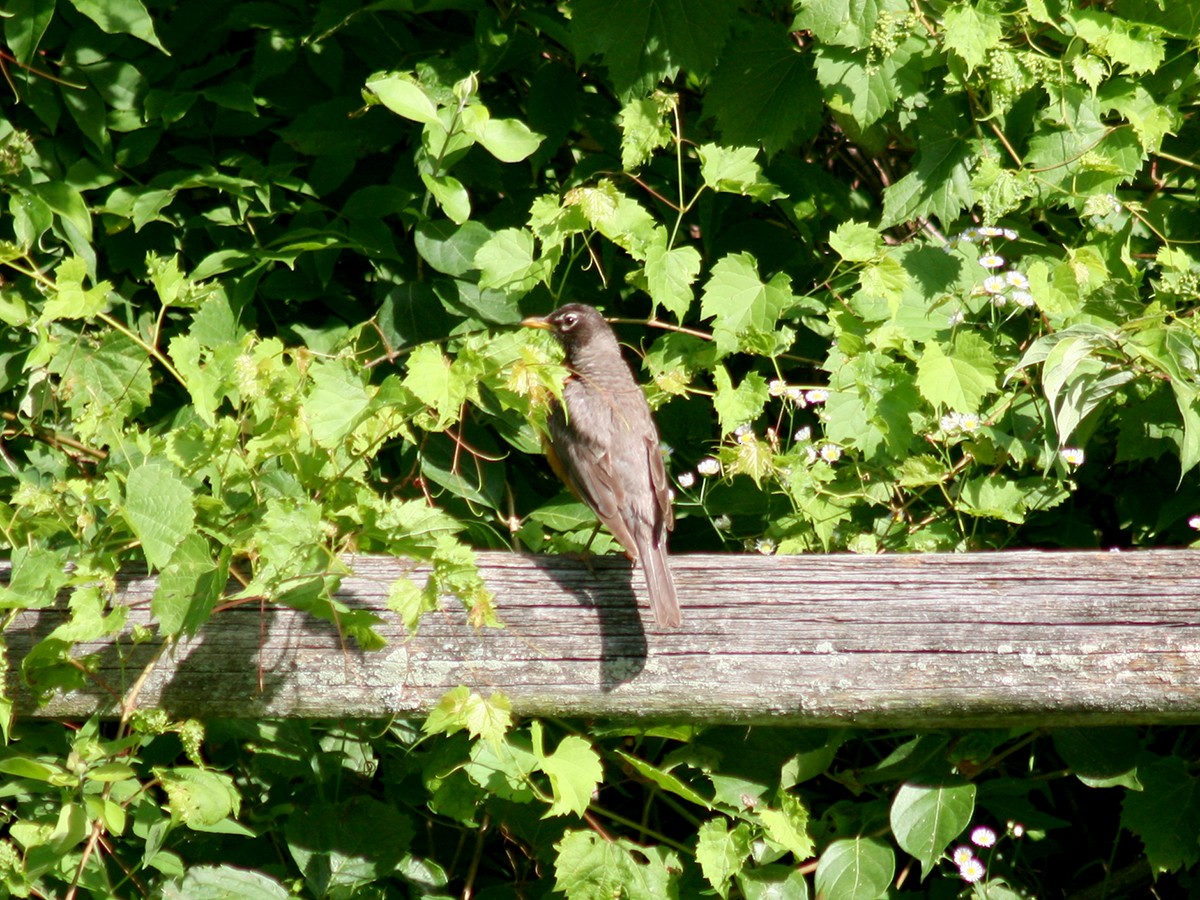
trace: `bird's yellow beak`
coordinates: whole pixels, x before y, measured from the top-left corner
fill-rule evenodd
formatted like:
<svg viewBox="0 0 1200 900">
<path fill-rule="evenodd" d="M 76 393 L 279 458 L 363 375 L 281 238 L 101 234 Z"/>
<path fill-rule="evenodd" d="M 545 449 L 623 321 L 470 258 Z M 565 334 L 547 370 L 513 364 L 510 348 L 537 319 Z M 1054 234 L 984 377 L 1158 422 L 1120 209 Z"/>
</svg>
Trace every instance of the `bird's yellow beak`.
<svg viewBox="0 0 1200 900">
<path fill-rule="evenodd" d="M 529 317 L 522 320 L 520 324 L 524 327 L 529 327 L 547 330 L 552 330 L 552 326 L 545 318 L 537 317 Z"/>
</svg>

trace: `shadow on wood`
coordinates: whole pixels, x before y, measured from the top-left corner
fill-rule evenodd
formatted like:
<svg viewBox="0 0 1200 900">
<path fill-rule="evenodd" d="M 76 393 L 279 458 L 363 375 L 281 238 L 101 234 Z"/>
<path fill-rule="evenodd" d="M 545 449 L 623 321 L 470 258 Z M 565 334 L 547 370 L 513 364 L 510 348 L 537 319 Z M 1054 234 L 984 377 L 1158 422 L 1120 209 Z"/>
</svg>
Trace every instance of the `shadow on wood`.
<svg viewBox="0 0 1200 900">
<path fill-rule="evenodd" d="M 518 714 L 704 721 L 912 727 L 1097 724 L 1200 721 L 1200 553 L 1185 550 L 1117 553 L 1021 553 L 770 557 L 742 555 L 679 556 L 671 560 L 685 614 L 682 630 L 655 632 L 640 577 L 622 558 L 592 559 L 590 568 L 573 559 L 481 552 L 479 561 L 506 628 L 475 630 L 453 600 L 423 620 L 419 633 L 410 637 L 386 606 L 388 587 L 401 574 L 421 582 L 428 571 L 391 557 L 353 557 L 339 595 L 349 606 L 377 611 L 388 647 L 367 653 L 343 641 L 333 625 L 280 606 L 244 606 L 219 613 L 197 637 L 165 652 L 138 693 L 138 705 L 193 717 L 244 716 L 372 717 L 425 714 L 445 691 L 459 684 L 507 694 Z M 154 578 L 132 575 L 121 582 L 117 600 L 131 607 L 126 632 L 113 642 L 78 649 L 97 654 L 97 686 L 53 697 L 40 711 L 16 674 L 33 644 L 63 620 L 61 610 L 26 611 L 6 632 L 10 661 L 8 691 L 24 714 L 76 717 L 114 709 L 158 647 L 131 643 L 128 627 L 148 623 Z"/>
</svg>

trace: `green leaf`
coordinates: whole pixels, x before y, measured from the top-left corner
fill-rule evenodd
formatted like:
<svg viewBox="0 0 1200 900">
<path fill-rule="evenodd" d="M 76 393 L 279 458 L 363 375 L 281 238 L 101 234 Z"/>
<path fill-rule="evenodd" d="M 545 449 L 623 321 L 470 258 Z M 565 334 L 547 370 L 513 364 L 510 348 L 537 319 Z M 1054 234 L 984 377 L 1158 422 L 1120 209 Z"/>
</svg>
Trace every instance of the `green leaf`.
<svg viewBox="0 0 1200 900">
<path fill-rule="evenodd" d="M 811 0 L 799 7 L 792 29 L 810 30 L 820 42 L 864 49 L 871 46 L 874 29 L 882 12 L 902 12 L 904 7 L 887 0 Z"/>
<path fill-rule="evenodd" d="M 737 876 L 737 882 L 746 900 L 808 900 L 810 893 L 803 871 L 786 865 L 767 865 L 741 871 Z"/>
<path fill-rule="evenodd" d="M 665 241 L 655 243 L 646 251 L 645 272 L 650 295 L 654 302 L 675 316 L 678 321 L 683 321 L 694 299 L 692 286 L 699 274 L 702 264 L 700 253 L 694 247 L 686 246 L 667 249 Z"/>
<path fill-rule="evenodd" d="M 192 533 L 186 536 L 171 555 L 170 560 L 160 573 L 155 591 L 151 601 L 151 609 L 163 633 L 169 635 L 182 633 L 195 634 L 208 619 L 212 610 L 222 595 L 228 581 L 228 563 L 223 559 L 216 559 L 208 540 L 201 535 Z"/>
<path fill-rule="evenodd" d="M 183 540 L 191 534 L 195 518 L 192 491 L 176 473 L 173 467 L 163 462 L 147 462 L 130 471 L 126 481 L 122 512 L 126 521 L 141 543 L 147 562 L 152 568 L 161 569 L 167 565 Z"/>
<path fill-rule="evenodd" d="M 622 131 L 621 150 L 623 168 L 627 171 L 635 171 L 651 159 L 654 151 L 672 143 L 674 134 L 670 115 L 677 105 L 678 96 L 656 91 L 652 96 L 632 100 L 622 108 L 619 119 Z"/>
<path fill-rule="evenodd" d="M 713 117 L 725 143 L 735 146 L 762 146 L 769 157 L 789 146 L 807 140 L 819 131 L 824 113 L 820 90 L 810 54 L 798 51 L 788 28 L 752 17 L 721 57 L 704 97 L 704 115 Z"/>
<path fill-rule="evenodd" d="M 627 251 L 637 260 L 645 260 L 652 246 L 666 243 L 665 230 L 641 204 L 619 192 L 610 180 L 603 180 L 594 187 L 575 188 L 568 194 L 568 200 L 582 211 L 590 224 L 602 234 Z"/>
<path fill-rule="evenodd" d="M 495 741 L 501 740 L 512 725 L 511 704 L 503 694 L 496 692 L 486 699 L 464 686 L 460 686 L 446 693 L 431 711 L 423 726 L 424 734 L 451 734 L 465 729 L 474 737 Z"/>
<path fill-rule="evenodd" d="M 929 875 L 947 847 L 970 823 L 974 811 L 976 788 L 974 784 L 947 784 L 934 786 L 906 783 L 897 790 L 890 809 L 890 823 L 898 845 L 922 864 L 922 880 Z"/>
<path fill-rule="evenodd" d="M 717 61 L 736 11 L 735 6 L 722 0 L 576 0 L 572 6 L 572 33 L 577 59 L 582 60 L 593 55 L 600 55 L 621 95 L 648 94 L 663 78 L 672 78 L 681 66 L 697 77 L 704 77 Z"/>
<path fill-rule="evenodd" d="M 1185 761 L 1177 756 L 1161 757 L 1139 768 L 1138 776 L 1142 784 L 1142 791 L 1124 791 L 1120 825 L 1139 837 L 1144 846 L 1146 857 L 1154 873 L 1172 872 L 1194 866 L 1200 859 L 1200 848 L 1194 836 L 1200 832 L 1200 781 L 1189 770 Z"/>
<path fill-rule="evenodd" d="M 881 236 L 875 229 L 864 223 L 849 221 L 841 224 L 831 233 L 828 239 L 830 247 L 845 260 L 852 262 L 865 262 L 873 259 L 883 250 L 883 241 Z"/>
<path fill-rule="evenodd" d="M 917 144 L 919 148 L 912 171 L 885 189 L 881 228 L 887 228 L 919 218 L 936 217 L 945 227 L 957 219 L 961 211 L 975 203 L 970 171 L 973 160 L 969 145 L 965 139 L 972 127 L 967 111 L 958 99 L 949 99 L 937 103 L 919 119 Z"/>
<path fill-rule="evenodd" d="M 167 796 L 169 810 L 173 820 L 195 830 L 209 830 L 230 816 L 236 817 L 240 810 L 240 796 L 234 785 L 233 778 L 225 773 L 189 767 L 156 767 L 153 771 Z"/>
<path fill-rule="evenodd" d="M 1143 747 L 1137 729 L 1130 727 L 1108 727 L 1104 728 L 1077 728 L 1057 729 L 1051 735 L 1055 749 L 1079 779 L 1091 787 L 1123 786 L 1131 790 L 1141 790 L 1142 786 L 1137 776 L 1138 766 Z"/>
<path fill-rule="evenodd" d="M 599 756 L 588 741 L 576 735 L 569 735 L 563 738 L 554 752 L 548 755 L 542 755 L 540 727 L 534 731 L 533 750 L 538 759 L 538 766 L 550 779 L 553 801 L 545 816 L 555 816 L 567 814 L 583 815 L 591 802 L 593 794 L 603 777 L 603 770 Z"/>
<path fill-rule="evenodd" d="M 480 287 L 503 290 L 515 298 L 527 293 L 547 275 L 547 268 L 543 261 L 536 258 L 534 237 L 527 229 L 509 228 L 497 232 L 476 251 L 474 263 L 481 273 Z"/>
<path fill-rule="evenodd" d="M 314 441 L 321 447 L 334 448 L 344 441 L 363 420 L 369 409 L 373 394 L 364 387 L 361 370 L 342 358 L 325 362 L 314 362 L 308 371 L 313 385 L 304 400 L 302 407 Z M 431 367 L 435 374 L 431 376 L 419 375 L 417 377 L 441 377 L 443 369 Z M 432 387 L 426 382 L 425 387 L 432 391 Z"/>
<path fill-rule="evenodd" d="M 698 831 L 696 858 L 705 877 L 720 897 L 727 897 L 732 879 L 741 873 L 745 861 L 750 852 L 751 836 L 748 825 L 742 822 L 730 832 L 727 819 L 715 818 L 702 823 Z"/>
<path fill-rule="evenodd" d="M 18 546 L 12 550 L 10 571 L 7 584 L 0 584 L 0 609 L 35 609 L 47 607 L 54 603 L 61 588 L 69 583 L 68 552 L 65 548 L 53 549 L 37 544 L 29 546 Z"/>
<path fill-rule="evenodd" d="M 40 321 L 44 323 L 60 319 L 86 319 L 95 317 L 106 309 L 113 286 L 109 281 L 101 281 L 91 288 L 85 288 L 86 264 L 79 257 L 69 257 L 61 262 L 55 271 L 55 288 L 43 309 Z"/>
<path fill-rule="evenodd" d="M 376 882 L 382 873 L 391 873 L 400 861 L 412 840 L 414 828 L 410 819 L 392 804 L 364 794 L 356 794 L 339 802 L 317 802 L 303 805 L 287 819 L 285 833 L 289 852 L 315 895 L 329 898 L 361 896 L 360 890 Z"/>
<path fill-rule="evenodd" d="M 911 37 L 877 60 L 864 53 L 826 44 L 818 44 L 814 50 L 817 79 L 824 88 L 824 96 L 829 107 L 838 114 L 849 118 L 858 129 L 865 130 L 879 121 L 903 99 L 919 92 L 924 43 L 915 37 Z"/>
<path fill-rule="evenodd" d="M 555 863 L 555 890 L 562 891 L 571 900 L 610 900 L 616 896 L 633 900 L 657 900 L 661 898 L 677 896 L 676 873 L 682 870 L 677 856 L 661 847 L 644 847 L 624 839 L 607 840 L 593 831 L 569 831 L 554 846 L 557 852 Z"/>
<path fill-rule="evenodd" d="M 722 435 L 729 435 L 739 426 L 751 424 L 758 418 L 770 397 L 769 387 L 765 378 L 757 372 L 750 371 L 735 389 L 732 380 L 725 366 L 719 364 L 713 371 L 716 392 L 713 398 L 713 408 L 717 413 Z"/>
<path fill-rule="evenodd" d="M 917 386 L 923 396 L 936 407 L 963 412 L 978 412 L 983 399 L 996 390 L 996 362 L 990 346 L 980 335 L 970 332 L 958 332 L 948 347 L 934 342 L 927 345 L 917 364 Z"/>
<path fill-rule="evenodd" d="M 706 809 L 712 809 L 713 805 L 693 788 L 672 773 L 653 765 L 642 759 L 618 749 L 617 754 L 636 772 L 662 789 L 672 793 L 688 802 Z"/>
<path fill-rule="evenodd" d="M 455 367 L 436 344 L 422 344 L 410 354 L 403 384 L 409 391 L 431 410 L 435 418 L 429 427 L 441 430 L 458 420 L 462 406 L 474 388 L 474 383 L 468 375 Z"/>
<path fill-rule="evenodd" d="M 808 832 L 809 813 L 802 801 L 798 797 L 786 792 L 780 792 L 778 809 L 766 808 L 757 810 L 757 816 L 765 827 L 767 837 L 791 852 L 797 862 L 806 860 L 814 854 L 814 844 Z"/>
<path fill-rule="evenodd" d="M 10 0 L 5 7 L 6 19 L 4 25 L 4 34 L 9 49 L 19 64 L 27 65 L 33 62 L 34 56 L 53 17 L 55 10 L 54 3 L 43 0 Z"/>
<path fill-rule="evenodd" d="M 946 48 L 955 52 L 966 64 L 968 74 L 986 62 L 988 51 L 1000 44 L 1003 34 L 1002 20 L 995 11 L 987 7 L 978 8 L 962 3 L 948 7 L 942 15 L 943 38 Z"/>
<path fill-rule="evenodd" d="M 701 174 L 706 186 L 715 191 L 741 194 L 765 202 L 785 196 L 777 187 L 764 177 L 761 168 L 755 159 L 759 151 L 753 147 L 725 147 L 713 144 L 705 144 L 696 149 L 701 161 Z"/>
<path fill-rule="evenodd" d="M 169 56 L 170 54 L 159 41 L 154 28 L 153 22 L 141 0 L 68 0 L 78 11 L 92 20 L 104 31 L 109 34 L 128 34 L 150 44 Z"/>
<path fill-rule="evenodd" d="M 459 226 L 443 221 L 426 221 L 417 226 L 413 238 L 414 246 L 423 259 L 439 272 L 456 277 L 463 275 L 475 268 L 475 258 L 478 250 L 494 235 L 487 227 L 476 221 L 468 221 Z"/>
<path fill-rule="evenodd" d="M 820 856 L 815 874 L 815 886 L 818 897 L 843 898 L 847 900 L 876 900 L 887 894 L 895 869 L 894 853 L 883 843 L 871 838 L 835 839 Z"/>
<path fill-rule="evenodd" d="M 259 872 L 240 868 L 230 865 L 197 865 L 188 867 L 186 873 L 163 887 L 163 900 L 232 900 L 237 897 L 243 900 L 287 900 L 292 895 L 277 880 Z"/>
<path fill-rule="evenodd" d="M 437 105 L 414 77 L 406 73 L 391 73 L 366 80 L 366 86 L 389 110 L 407 119 L 440 128 L 437 112 Z"/>
<path fill-rule="evenodd" d="M 769 352 L 774 346 L 774 337 L 779 317 L 794 304 L 790 279 L 785 273 L 778 273 L 765 283 L 758 276 L 755 259 L 749 252 L 725 256 L 713 266 L 702 296 L 701 317 L 714 319 L 713 332 L 715 344 L 721 356 L 737 351 Z"/>
<path fill-rule="evenodd" d="M 422 172 L 421 177 L 423 182 L 445 214 L 457 224 L 461 225 L 469 219 L 471 214 L 471 204 L 469 195 L 462 183 L 450 175 L 433 175 Z"/>
<path fill-rule="evenodd" d="M 500 119 L 488 118 L 484 122 L 466 130 L 492 155 L 503 162 L 514 163 L 525 159 L 535 152 L 543 141 L 543 136 L 535 133 L 522 122 L 515 119 Z"/>
</svg>

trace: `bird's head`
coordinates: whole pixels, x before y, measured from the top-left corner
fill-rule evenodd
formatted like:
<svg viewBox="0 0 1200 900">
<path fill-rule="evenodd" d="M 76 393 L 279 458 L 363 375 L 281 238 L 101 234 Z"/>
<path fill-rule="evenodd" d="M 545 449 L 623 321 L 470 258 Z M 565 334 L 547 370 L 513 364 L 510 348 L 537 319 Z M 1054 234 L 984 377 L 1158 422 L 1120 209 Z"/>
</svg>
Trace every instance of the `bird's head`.
<svg viewBox="0 0 1200 900">
<path fill-rule="evenodd" d="M 594 308 L 585 304 L 571 303 L 559 308 L 547 316 L 526 318 L 521 322 L 523 326 L 549 330 L 564 348 L 568 357 L 573 357 L 575 349 L 594 343 L 598 340 L 613 339 L 611 330 L 601 314 Z"/>
</svg>

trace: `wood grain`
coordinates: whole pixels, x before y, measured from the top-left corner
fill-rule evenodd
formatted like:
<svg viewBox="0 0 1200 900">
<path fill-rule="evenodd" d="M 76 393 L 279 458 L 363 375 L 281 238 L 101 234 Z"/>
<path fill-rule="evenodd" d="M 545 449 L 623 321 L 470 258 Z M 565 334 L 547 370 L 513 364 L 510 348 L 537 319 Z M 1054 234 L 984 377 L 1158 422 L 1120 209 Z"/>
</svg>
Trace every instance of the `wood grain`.
<svg viewBox="0 0 1200 900">
<path fill-rule="evenodd" d="M 685 621 L 679 632 L 654 632 L 640 575 L 620 559 L 593 559 L 592 570 L 571 559 L 481 552 L 480 565 L 507 627 L 477 631 L 451 599 L 410 637 L 384 603 L 390 582 L 403 573 L 422 580 L 424 570 L 390 557 L 354 557 L 339 595 L 350 607 L 378 610 L 388 647 L 365 653 L 342 639 L 334 626 L 286 608 L 247 606 L 219 612 L 197 637 L 165 652 L 138 694 L 138 706 L 162 706 L 179 716 L 379 717 L 424 714 L 446 690 L 460 684 L 508 695 L 517 714 L 699 721 L 915 727 L 1200 722 L 1200 553 L 1184 549 L 1121 553 L 1029 552 L 872 556 L 803 556 L 697 555 L 672 557 Z M 105 686 L 57 697 L 38 711 L 15 673 L 32 644 L 63 620 L 61 611 L 24 612 L 6 634 L 10 657 L 8 688 L 25 714 L 75 717 L 113 710 L 158 646 L 131 644 L 128 631 L 115 642 L 85 648 L 97 654 L 97 682 Z M 121 582 L 116 600 L 131 606 L 129 624 L 146 623 L 154 579 L 135 575 Z"/>
</svg>

